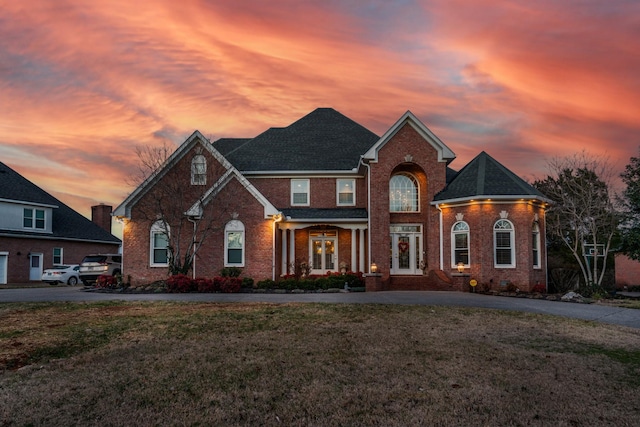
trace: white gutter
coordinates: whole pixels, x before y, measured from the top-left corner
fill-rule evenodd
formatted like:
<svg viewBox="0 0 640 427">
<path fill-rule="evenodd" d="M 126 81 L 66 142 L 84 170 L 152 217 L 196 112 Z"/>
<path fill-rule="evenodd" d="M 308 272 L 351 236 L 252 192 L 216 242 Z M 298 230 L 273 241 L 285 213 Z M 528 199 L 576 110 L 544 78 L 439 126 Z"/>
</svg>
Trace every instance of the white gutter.
<svg viewBox="0 0 640 427">
<path fill-rule="evenodd" d="M 444 263 L 443 252 L 444 248 L 443 243 L 443 212 L 440 206 L 440 204 L 436 203 L 435 206 L 438 209 L 439 213 L 439 231 L 440 235 L 439 240 L 439 246 L 440 244 L 439 252 L 440 270 L 444 270 Z"/>
</svg>

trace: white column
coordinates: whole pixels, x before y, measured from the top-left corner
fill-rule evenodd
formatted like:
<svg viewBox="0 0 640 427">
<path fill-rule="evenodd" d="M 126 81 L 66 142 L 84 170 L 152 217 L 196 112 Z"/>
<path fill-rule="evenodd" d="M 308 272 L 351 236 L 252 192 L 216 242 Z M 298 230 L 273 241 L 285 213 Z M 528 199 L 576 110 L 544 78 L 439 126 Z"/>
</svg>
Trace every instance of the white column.
<svg viewBox="0 0 640 427">
<path fill-rule="evenodd" d="M 281 240 L 282 244 L 281 255 L 281 274 L 283 275 L 287 273 L 287 229 L 282 229 L 281 232 Z"/>
<path fill-rule="evenodd" d="M 359 259 L 359 271 L 364 273 L 368 271 L 365 264 L 365 237 L 364 239 L 365 232 L 364 234 L 365 229 L 361 228 L 359 230 L 359 252 L 360 250 Z"/>
<path fill-rule="evenodd" d="M 294 266 L 296 261 L 295 256 L 295 230 L 293 227 L 290 231 L 290 240 L 289 251 L 290 257 L 289 255 L 290 265 L 293 264 Z M 287 271 L 290 273 L 293 271 Z"/>
<path fill-rule="evenodd" d="M 357 268 L 356 261 L 357 263 L 356 252 L 357 248 L 356 243 L 356 229 L 352 227 L 351 232 L 351 261 L 350 270 L 354 272 L 358 271 Z"/>
</svg>

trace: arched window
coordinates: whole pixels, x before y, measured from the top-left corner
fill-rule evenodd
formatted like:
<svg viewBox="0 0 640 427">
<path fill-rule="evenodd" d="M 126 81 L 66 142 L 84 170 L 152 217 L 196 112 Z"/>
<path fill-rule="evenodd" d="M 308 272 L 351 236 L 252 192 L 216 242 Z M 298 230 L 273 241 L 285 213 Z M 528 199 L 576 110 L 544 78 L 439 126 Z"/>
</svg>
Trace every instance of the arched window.
<svg viewBox="0 0 640 427">
<path fill-rule="evenodd" d="M 494 226 L 494 267 L 505 268 L 515 267 L 515 234 L 513 224 L 509 221 L 505 219 L 499 219 Z"/>
<path fill-rule="evenodd" d="M 469 251 L 469 225 L 464 221 L 458 221 L 453 226 L 451 231 L 452 251 L 452 267 L 456 267 L 460 263 L 461 263 L 468 268 L 470 264 Z"/>
<path fill-rule="evenodd" d="M 541 258 L 540 251 L 540 228 L 538 223 L 534 221 L 532 229 L 532 264 L 534 268 L 541 268 L 540 256 Z"/>
<path fill-rule="evenodd" d="M 391 177 L 389 184 L 390 210 L 392 212 L 419 212 L 418 193 L 418 184 L 413 176 L 404 174 L 398 174 Z"/>
<path fill-rule="evenodd" d="M 245 243 L 245 228 L 242 222 L 237 220 L 232 220 L 227 223 L 225 227 L 225 266 L 243 267 L 245 260 L 245 253 L 244 249 Z"/>
<path fill-rule="evenodd" d="M 165 229 L 165 225 L 163 221 L 156 221 L 152 226 L 150 230 L 150 267 L 167 267 L 169 263 L 169 252 L 168 248 L 169 244 L 169 230 Z"/>
<path fill-rule="evenodd" d="M 191 163 L 191 185 L 206 185 L 206 174 L 207 168 L 206 159 L 203 155 L 199 154 L 194 156 Z"/>
</svg>

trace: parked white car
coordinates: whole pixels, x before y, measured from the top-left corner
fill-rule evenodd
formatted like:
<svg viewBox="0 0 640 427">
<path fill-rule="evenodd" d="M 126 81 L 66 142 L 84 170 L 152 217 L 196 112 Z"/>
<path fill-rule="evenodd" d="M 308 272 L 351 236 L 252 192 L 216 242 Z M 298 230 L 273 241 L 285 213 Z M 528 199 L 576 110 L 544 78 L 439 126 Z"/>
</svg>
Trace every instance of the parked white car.
<svg viewBox="0 0 640 427">
<path fill-rule="evenodd" d="M 79 265 L 76 264 L 72 265 L 61 265 L 55 266 L 49 269 L 44 270 L 41 280 L 51 285 L 55 285 L 59 283 L 64 283 L 72 286 L 76 285 L 79 281 Z"/>
</svg>

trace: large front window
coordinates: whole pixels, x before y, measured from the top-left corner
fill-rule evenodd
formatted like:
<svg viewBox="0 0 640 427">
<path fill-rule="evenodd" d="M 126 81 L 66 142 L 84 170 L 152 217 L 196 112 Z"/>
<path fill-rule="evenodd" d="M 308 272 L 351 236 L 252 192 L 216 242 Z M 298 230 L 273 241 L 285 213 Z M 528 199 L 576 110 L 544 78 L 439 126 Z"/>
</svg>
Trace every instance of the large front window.
<svg viewBox="0 0 640 427">
<path fill-rule="evenodd" d="M 419 211 L 418 194 L 418 183 L 412 175 L 399 174 L 393 176 L 390 180 L 389 184 L 390 212 L 415 212 Z"/>
<path fill-rule="evenodd" d="M 225 228 L 225 266 L 243 267 L 244 263 L 245 229 L 243 223 L 237 220 L 233 220 L 228 222 Z"/>
<path fill-rule="evenodd" d="M 501 219 L 494 224 L 494 263 L 495 267 L 515 267 L 515 253 L 514 249 L 515 245 L 514 230 L 513 225 L 509 220 Z"/>
<path fill-rule="evenodd" d="M 469 225 L 464 221 L 457 221 L 452 228 L 452 240 L 453 244 L 452 259 L 452 266 L 455 267 L 462 263 L 465 267 L 469 267 Z"/>
</svg>

